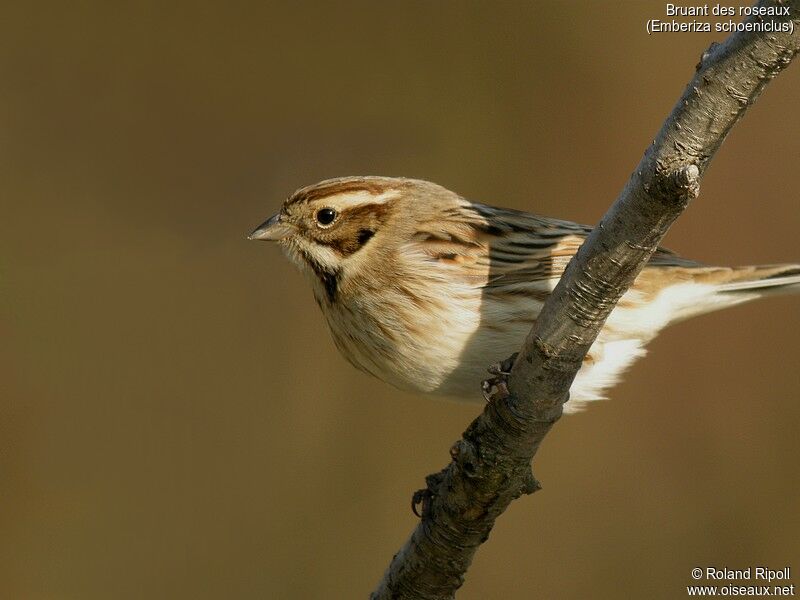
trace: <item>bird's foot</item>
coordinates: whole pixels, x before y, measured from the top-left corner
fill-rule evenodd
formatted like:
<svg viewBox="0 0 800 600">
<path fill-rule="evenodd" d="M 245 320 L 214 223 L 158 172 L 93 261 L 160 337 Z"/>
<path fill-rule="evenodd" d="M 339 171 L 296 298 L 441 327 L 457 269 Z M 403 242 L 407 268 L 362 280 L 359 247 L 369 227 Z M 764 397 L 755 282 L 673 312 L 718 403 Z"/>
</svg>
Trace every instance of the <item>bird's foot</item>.
<svg viewBox="0 0 800 600">
<path fill-rule="evenodd" d="M 413 513 L 419 518 L 423 518 L 427 516 L 429 511 L 431 502 L 433 497 L 432 491 L 426 487 L 415 492 L 412 497 L 411 506 Z"/>
<path fill-rule="evenodd" d="M 494 376 L 483 381 L 482 384 L 482 390 L 484 397 L 487 402 L 491 402 L 508 397 L 509 395 L 507 380 L 518 354 L 519 353 L 515 353 L 506 359 L 492 365 L 488 368 L 488 372 Z"/>
</svg>

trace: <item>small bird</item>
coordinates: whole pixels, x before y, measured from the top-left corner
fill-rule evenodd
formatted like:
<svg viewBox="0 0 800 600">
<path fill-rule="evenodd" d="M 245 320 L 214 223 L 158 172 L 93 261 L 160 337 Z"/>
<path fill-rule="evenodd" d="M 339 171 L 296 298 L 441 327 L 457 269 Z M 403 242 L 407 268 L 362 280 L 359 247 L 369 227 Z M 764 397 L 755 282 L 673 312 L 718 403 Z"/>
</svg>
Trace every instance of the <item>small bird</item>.
<svg viewBox="0 0 800 600">
<path fill-rule="evenodd" d="M 335 344 L 344 357 L 356 367 L 398 388 L 479 401 L 487 365 L 518 350 L 569 261 L 593 228 L 562 220 L 470 202 L 437 184 L 416 179 L 364 176 L 331 179 L 298 190 L 285 201 L 280 212 L 258 227 L 248 239 L 276 241 L 310 281 L 315 298 L 327 320 Z M 564 412 L 575 412 L 591 401 L 601 399 L 635 360 L 645 355 L 645 345 L 670 323 L 779 292 L 800 292 L 800 264 L 733 267 L 705 266 L 660 247 L 612 312 L 575 378 Z"/>
</svg>

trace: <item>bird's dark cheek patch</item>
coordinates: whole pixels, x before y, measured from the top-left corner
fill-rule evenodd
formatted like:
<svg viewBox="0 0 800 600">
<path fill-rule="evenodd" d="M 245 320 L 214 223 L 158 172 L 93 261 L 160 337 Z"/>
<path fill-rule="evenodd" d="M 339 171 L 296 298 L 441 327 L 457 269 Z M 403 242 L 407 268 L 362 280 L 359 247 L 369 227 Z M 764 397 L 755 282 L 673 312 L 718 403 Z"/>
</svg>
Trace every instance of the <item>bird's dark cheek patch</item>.
<svg viewBox="0 0 800 600">
<path fill-rule="evenodd" d="M 338 237 L 330 239 L 319 240 L 320 243 L 331 248 L 340 256 L 344 258 L 353 254 L 362 248 L 374 235 L 375 230 L 364 228 L 356 231 L 344 232 L 340 232 Z"/>
<path fill-rule="evenodd" d="M 359 247 L 361 247 L 365 244 L 374 236 L 375 232 L 369 229 L 361 229 L 358 233 L 358 237 L 357 239 Z"/>
<path fill-rule="evenodd" d="M 319 243 L 328 247 L 335 251 L 340 258 L 344 258 L 350 255 L 359 249 L 356 239 L 352 236 L 348 236 L 346 237 L 339 237 L 331 239 L 319 240 Z"/>
<path fill-rule="evenodd" d="M 388 219 L 389 213 L 387 207 L 379 204 L 371 204 L 354 208 L 341 212 L 338 222 L 329 229 L 314 232 L 313 236 L 316 242 L 332 249 L 342 258 L 348 257 L 364 247 L 375 235 L 378 228 Z"/>
</svg>

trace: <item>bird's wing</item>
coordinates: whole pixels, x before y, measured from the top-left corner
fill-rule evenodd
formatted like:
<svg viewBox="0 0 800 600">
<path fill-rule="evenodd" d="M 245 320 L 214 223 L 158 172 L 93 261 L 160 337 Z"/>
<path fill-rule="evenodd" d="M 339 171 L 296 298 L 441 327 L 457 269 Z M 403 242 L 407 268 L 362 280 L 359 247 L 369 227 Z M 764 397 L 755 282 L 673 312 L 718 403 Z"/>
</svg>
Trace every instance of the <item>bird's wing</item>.
<svg viewBox="0 0 800 600">
<path fill-rule="evenodd" d="M 424 242 L 428 254 L 432 259 L 454 267 L 462 276 L 479 278 L 487 292 L 520 293 L 531 293 L 531 285 L 549 291 L 563 273 L 567 265 L 591 231 L 592 227 L 568 221 L 547 218 L 520 211 L 466 203 L 447 218 L 440 218 L 429 223 L 417 233 L 418 241 Z M 661 267 L 674 266 L 699 266 L 695 262 L 687 260 L 664 248 L 659 248 L 650 259 L 649 265 Z"/>
</svg>

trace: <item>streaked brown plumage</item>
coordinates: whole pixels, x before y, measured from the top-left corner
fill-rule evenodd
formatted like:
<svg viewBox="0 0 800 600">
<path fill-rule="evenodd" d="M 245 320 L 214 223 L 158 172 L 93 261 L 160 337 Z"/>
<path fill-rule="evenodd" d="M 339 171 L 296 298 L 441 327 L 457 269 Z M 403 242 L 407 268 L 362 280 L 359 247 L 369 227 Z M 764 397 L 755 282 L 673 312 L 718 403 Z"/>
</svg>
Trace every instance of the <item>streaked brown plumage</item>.
<svg viewBox="0 0 800 600">
<path fill-rule="evenodd" d="M 545 300 L 591 228 L 571 222 L 473 203 L 433 183 L 410 179 L 378 177 L 349 177 L 324 181 L 298 190 L 284 203 L 280 213 L 261 225 L 250 238 L 277 241 L 310 281 L 316 300 L 326 317 L 335 343 L 343 355 L 356 367 L 401 388 L 479 400 L 481 381 L 486 375 L 486 366 L 518 350 Z M 644 345 L 669 323 L 776 292 L 800 290 L 800 264 L 734 268 L 705 266 L 660 248 L 612 313 L 575 380 L 566 410 L 573 413 L 587 401 L 601 398 L 635 359 L 644 355 Z"/>
</svg>

